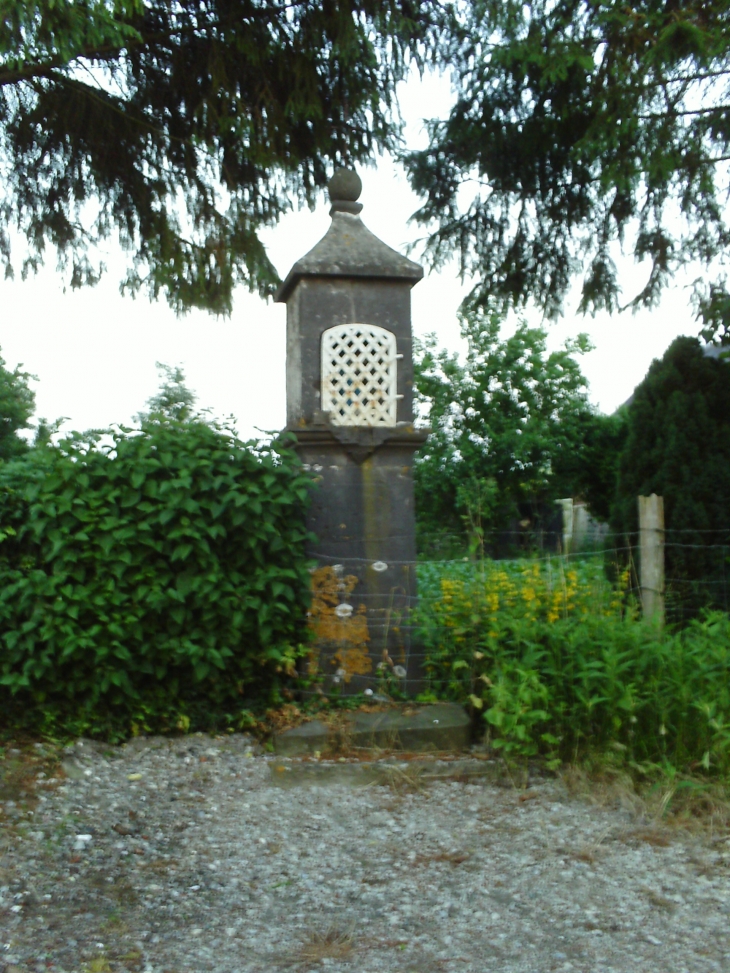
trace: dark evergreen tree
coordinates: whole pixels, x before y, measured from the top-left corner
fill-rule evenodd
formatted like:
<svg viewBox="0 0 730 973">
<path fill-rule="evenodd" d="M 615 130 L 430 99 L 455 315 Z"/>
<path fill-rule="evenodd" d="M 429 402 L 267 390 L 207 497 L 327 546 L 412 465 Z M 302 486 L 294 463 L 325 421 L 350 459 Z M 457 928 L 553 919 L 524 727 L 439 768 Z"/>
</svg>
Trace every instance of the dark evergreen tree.
<svg viewBox="0 0 730 973">
<path fill-rule="evenodd" d="M 665 564 L 669 616 L 681 618 L 694 613 L 705 603 L 727 609 L 730 543 L 730 362 L 704 354 L 698 339 L 680 336 L 671 345 L 661 360 L 654 361 L 628 407 L 628 438 L 620 459 L 617 496 L 612 518 L 615 528 L 632 536 L 638 528 L 637 496 L 655 493 L 663 497 L 667 539 Z"/>
<path fill-rule="evenodd" d="M 435 264 L 456 254 L 464 271 L 477 279 L 474 300 L 501 307 L 533 300 L 551 317 L 559 314 L 575 277 L 582 279 L 583 310 L 654 305 L 673 274 L 691 259 L 708 267 L 695 296 L 708 333 L 730 335 L 730 301 L 722 269 L 730 236 L 726 206 L 730 144 L 730 8 L 725 0 L 533 0 L 474 0 L 459 7 L 464 18 L 461 30 L 446 36 L 443 54 L 454 74 L 457 96 L 448 118 L 431 122 L 429 147 L 406 156 L 412 186 L 426 200 L 417 217 L 431 233 L 429 251 Z M 619 246 L 649 266 L 645 284 L 638 294 L 623 296 L 615 257 Z"/>
<path fill-rule="evenodd" d="M 125 289 L 163 295 L 178 312 L 196 306 L 223 313 L 230 310 L 232 289 L 238 282 L 269 295 L 278 281 L 258 234 L 298 203 L 313 204 L 334 164 L 371 160 L 376 149 L 394 148 L 399 133 L 393 99 L 396 84 L 438 39 L 444 15 L 435 0 L 292 0 L 33 0 L 0 0 L 0 260 L 9 274 L 18 262 L 11 252 L 11 228 L 17 228 L 29 244 L 22 273 L 38 267 L 48 246 L 55 249 L 72 287 L 94 282 L 101 271 L 95 245 L 114 235 L 131 254 Z"/>
<path fill-rule="evenodd" d="M 618 308 L 622 300 L 614 255 L 619 243 L 650 265 L 645 286 L 632 302 L 652 306 L 677 268 L 694 259 L 712 267 L 723 260 L 730 234 L 724 214 L 730 150 L 730 14 L 726 0 L 599 0 L 477 0 L 453 5 L 430 0 L 176 0 L 0 0 L 0 260 L 10 272 L 19 262 L 11 253 L 11 230 L 15 226 L 29 243 L 23 273 L 39 265 L 45 249 L 55 248 L 72 286 L 95 281 L 100 271 L 95 245 L 115 234 L 132 255 L 124 288 L 164 295 L 177 311 L 196 306 L 226 313 L 236 283 L 269 294 L 278 281 L 259 236 L 295 203 L 313 203 L 334 164 L 370 161 L 378 150 L 399 147 L 395 89 L 410 67 L 428 64 L 453 72 L 457 96 L 448 119 L 431 123 L 429 147 L 405 157 L 413 186 L 425 201 L 418 218 L 432 231 L 429 251 L 435 263 L 457 253 L 464 271 L 477 277 L 476 299 L 484 304 L 537 302 L 550 316 L 559 313 L 574 275 L 583 275 L 583 309 Z M 727 333 L 730 298 L 720 266 L 695 295 L 709 335 Z"/>
</svg>

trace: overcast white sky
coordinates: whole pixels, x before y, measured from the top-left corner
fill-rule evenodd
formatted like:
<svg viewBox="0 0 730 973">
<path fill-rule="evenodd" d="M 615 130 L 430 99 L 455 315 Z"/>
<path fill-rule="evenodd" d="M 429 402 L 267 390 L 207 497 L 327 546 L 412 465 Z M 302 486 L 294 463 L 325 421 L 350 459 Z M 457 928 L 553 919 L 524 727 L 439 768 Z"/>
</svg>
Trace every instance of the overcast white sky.
<svg viewBox="0 0 730 973">
<path fill-rule="evenodd" d="M 110 271 L 96 288 L 63 292 L 63 282 L 51 266 L 27 281 L 0 281 L 0 352 L 10 368 L 19 363 L 36 376 L 37 415 L 52 420 L 68 416 L 64 428 L 80 430 L 130 421 L 159 386 L 155 361 L 182 365 L 200 407 L 210 407 L 216 416 L 234 415 L 241 436 L 255 436 L 257 429 L 275 431 L 285 424 L 285 307 L 239 291 L 229 320 L 198 312 L 177 319 L 164 303 L 121 297 L 118 291 L 124 256 L 112 251 L 106 256 Z M 590 384 L 590 398 L 602 411 L 610 412 L 628 398 L 654 358 L 660 357 L 676 335 L 697 333 L 685 280 L 666 293 L 661 307 L 651 312 L 582 318 L 569 306 L 562 321 L 549 327 L 551 348 L 583 330 L 589 333 L 596 348 L 582 359 L 582 368 Z M 371 230 L 397 250 L 420 235 L 407 221 L 419 204 L 401 175 L 387 158 L 375 169 L 363 170 L 362 218 Z M 468 287 L 460 284 L 453 269 L 429 275 L 413 289 L 413 328 L 418 337 L 435 331 L 443 345 L 453 349 L 460 347 L 456 310 Z M 328 205 L 323 199 L 316 211 L 290 214 L 264 240 L 281 276 L 324 235 L 329 224 Z M 445 112 L 449 102 L 448 80 L 434 77 L 409 82 L 401 94 L 410 144 L 423 143 L 420 118 Z M 629 296 L 641 287 L 645 273 L 627 262 L 625 290 Z"/>
</svg>

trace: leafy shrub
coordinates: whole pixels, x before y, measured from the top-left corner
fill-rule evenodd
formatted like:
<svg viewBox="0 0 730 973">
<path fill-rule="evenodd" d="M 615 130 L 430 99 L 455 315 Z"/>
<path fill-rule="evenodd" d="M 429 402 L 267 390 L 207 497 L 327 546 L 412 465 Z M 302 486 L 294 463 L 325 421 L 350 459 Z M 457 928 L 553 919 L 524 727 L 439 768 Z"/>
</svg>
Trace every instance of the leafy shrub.
<svg viewBox="0 0 730 973">
<path fill-rule="evenodd" d="M 730 771 L 730 617 L 721 613 L 707 614 L 678 632 L 662 632 L 638 619 L 625 590 L 628 576 L 625 571 L 616 589 L 601 576 L 599 564 L 585 561 L 563 569 L 556 560 L 453 566 L 419 565 L 420 604 L 417 619 L 427 654 L 427 666 L 433 695 L 464 702 L 486 717 L 495 744 L 511 754 L 526 757 L 543 752 L 554 759 L 569 758 L 584 749 L 599 748 L 622 754 L 629 761 Z"/>
<path fill-rule="evenodd" d="M 57 446 L 38 447 L 0 470 L 0 684 L 32 722 L 61 723 L 89 733 L 115 733 L 135 722 L 147 729 L 234 724 L 251 704 L 270 700 L 282 672 L 289 670 L 300 653 L 309 596 L 304 515 L 309 486 L 293 453 L 281 445 L 263 446 L 238 441 L 229 430 L 208 422 L 159 419 L 145 423 L 141 431 L 125 430 L 69 438 Z"/>
</svg>

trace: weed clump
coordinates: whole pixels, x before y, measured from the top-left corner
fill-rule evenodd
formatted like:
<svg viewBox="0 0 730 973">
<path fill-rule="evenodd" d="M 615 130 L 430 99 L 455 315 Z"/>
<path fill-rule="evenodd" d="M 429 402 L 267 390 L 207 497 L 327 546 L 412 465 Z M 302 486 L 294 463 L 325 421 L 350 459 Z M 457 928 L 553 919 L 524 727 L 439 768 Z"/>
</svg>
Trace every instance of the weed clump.
<svg viewBox="0 0 730 973">
<path fill-rule="evenodd" d="M 559 559 L 540 561 L 463 564 L 439 569 L 427 564 L 419 571 L 420 606 L 418 615 L 419 635 L 425 646 L 431 697 L 460 701 L 484 718 L 489 744 L 512 759 L 545 758 L 554 767 L 598 753 L 631 772 L 646 775 L 658 768 L 695 774 L 726 776 L 730 771 L 730 617 L 710 611 L 678 631 L 662 630 L 641 620 L 628 590 L 629 576 L 625 571 L 612 586 L 598 563 L 588 561 L 565 568 Z"/>
</svg>

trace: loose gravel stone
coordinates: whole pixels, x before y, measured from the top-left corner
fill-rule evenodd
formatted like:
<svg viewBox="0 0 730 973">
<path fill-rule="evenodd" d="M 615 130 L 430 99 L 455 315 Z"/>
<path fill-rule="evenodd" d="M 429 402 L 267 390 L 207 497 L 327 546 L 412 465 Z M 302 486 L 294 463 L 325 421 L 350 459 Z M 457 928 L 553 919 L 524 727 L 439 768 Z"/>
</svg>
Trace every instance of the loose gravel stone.
<svg viewBox="0 0 730 973">
<path fill-rule="evenodd" d="M 618 808 L 598 808 L 569 797 L 558 781 L 534 781 L 527 792 L 496 785 L 484 777 L 450 780 L 434 774 L 425 784 L 412 774 L 392 775 L 391 786 L 359 786 L 323 769 L 320 784 L 308 777 L 306 786 L 278 787 L 272 767 L 282 759 L 261 754 L 247 736 L 138 739 L 118 748 L 81 740 L 64 755 L 62 780 L 39 779 L 33 808 L 5 800 L 0 858 L 0 972 L 111 973 L 227 973 L 318 969 L 371 973 L 459 971 L 463 973 L 542 973 L 573 970 L 577 973 L 700 973 L 730 970 L 730 843 L 661 829 Z"/>
</svg>

